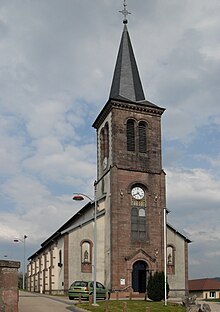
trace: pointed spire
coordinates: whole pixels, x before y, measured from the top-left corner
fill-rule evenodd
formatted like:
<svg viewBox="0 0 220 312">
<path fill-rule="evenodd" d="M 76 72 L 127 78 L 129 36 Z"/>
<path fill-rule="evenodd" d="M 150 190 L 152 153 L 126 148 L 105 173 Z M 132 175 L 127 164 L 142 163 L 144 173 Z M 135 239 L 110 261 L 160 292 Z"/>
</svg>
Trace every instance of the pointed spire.
<svg viewBox="0 0 220 312">
<path fill-rule="evenodd" d="M 127 27 L 127 21 L 125 17 L 124 21 L 124 27 L 122 35 L 118 54 L 115 68 L 113 78 L 110 94 L 110 98 L 124 98 L 128 99 L 132 101 L 140 101 L 145 100 L 145 98 L 140 78 L 135 58 L 130 38 Z"/>
</svg>

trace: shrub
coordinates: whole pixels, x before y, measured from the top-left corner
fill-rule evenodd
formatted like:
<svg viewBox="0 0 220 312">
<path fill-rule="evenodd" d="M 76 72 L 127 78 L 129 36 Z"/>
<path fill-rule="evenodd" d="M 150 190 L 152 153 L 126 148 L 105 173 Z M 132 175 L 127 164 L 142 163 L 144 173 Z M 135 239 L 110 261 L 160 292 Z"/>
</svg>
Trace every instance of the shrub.
<svg viewBox="0 0 220 312">
<path fill-rule="evenodd" d="M 163 299 L 165 299 L 165 279 L 164 272 L 155 272 L 155 274 L 153 276 L 151 272 L 149 278 L 147 288 L 148 298 L 154 301 L 160 301 Z M 169 292 L 169 286 L 167 282 L 167 296 Z"/>
</svg>

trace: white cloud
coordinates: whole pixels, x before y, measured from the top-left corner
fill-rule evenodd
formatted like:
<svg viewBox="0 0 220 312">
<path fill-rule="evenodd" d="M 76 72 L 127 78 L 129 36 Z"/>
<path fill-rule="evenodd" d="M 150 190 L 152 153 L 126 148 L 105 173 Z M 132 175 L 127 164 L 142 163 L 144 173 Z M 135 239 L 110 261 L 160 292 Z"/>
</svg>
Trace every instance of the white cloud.
<svg viewBox="0 0 220 312">
<path fill-rule="evenodd" d="M 122 29 L 122 17 L 118 12 L 122 7 L 122 2 L 102 0 L 66 1 L 55 0 L 35 1 L 2 0 L 0 4 L 0 47 L 1 51 L 0 68 L 0 177 L 0 197 L 1 201 L 0 220 L 0 238 L 5 241 L 25 233 L 29 236 L 29 246 L 35 246 L 70 217 L 73 212 L 73 203 L 69 197 L 72 192 L 79 191 L 91 194 L 96 172 L 96 151 L 95 132 L 90 126 L 108 98 L 113 72 Z M 200 131 L 213 125 L 218 129 L 220 117 L 219 34 L 219 1 L 189 0 L 182 2 L 177 0 L 165 1 L 156 0 L 152 2 L 128 1 L 128 8 L 131 13 L 128 25 L 147 99 L 167 109 L 163 117 L 163 135 L 167 144 L 167 189 L 168 207 L 171 211 L 170 218 L 175 226 L 185 229 L 195 241 L 190 248 L 190 260 L 195 276 L 202 272 L 208 275 L 207 256 L 202 265 L 197 267 L 193 265 L 205 247 L 214 271 L 218 269 L 214 256 L 218 247 L 219 201 L 219 153 L 215 154 L 219 133 L 213 133 L 213 154 L 204 148 L 198 152 L 194 150 Z M 194 163 L 196 158 L 205 161 L 206 167 L 198 167 L 192 170 L 192 162 L 183 160 L 191 158 Z M 204 133 L 203 148 L 206 143 L 209 138 Z M 51 225 L 46 223 L 47 218 L 51 220 Z"/>
<path fill-rule="evenodd" d="M 220 195 L 219 191 L 220 187 L 220 180 L 216 180 L 211 173 L 203 169 L 196 169 L 186 170 L 178 168 L 178 169 L 173 168 L 169 168 L 167 172 L 168 178 L 168 195 L 170 199 L 179 200 L 187 199 L 188 198 L 196 200 L 215 202 L 220 202 Z"/>
<path fill-rule="evenodd" d="M 220 180 L 210 171 L 203 169 L 193 169 L 169 168 L 167 171 L 167 195 L 168 207 L 171 211 L 168 218 L 180 231 L 183 230 L 192 241 L 190 245 L 189 252 L 190 278 L 209 277 L 207 276 L 213 277 L 217 275 L 217 266 L 215 253 L 219 248 L 220 235 L 219 234 L 219 226 L 220 218 L 219 214 L 220 202 L 220 197 L 219 193 L 220 185 Z M 210 263 L 214 263 L 212 269 L 210 270 L 206 268 Z"/>
<path fill-rule="evenodd" d="M 213 169 L 217 170 L 217 174 L 218 173 L 218 169 L 220 166 L 220 154 L 218 155 L 215 156 L 217 157 L 213 157 L 206 155 L 197 155 L 197 158 L 200 159 L 207 161 L 213 168 Z"/>
</svg>

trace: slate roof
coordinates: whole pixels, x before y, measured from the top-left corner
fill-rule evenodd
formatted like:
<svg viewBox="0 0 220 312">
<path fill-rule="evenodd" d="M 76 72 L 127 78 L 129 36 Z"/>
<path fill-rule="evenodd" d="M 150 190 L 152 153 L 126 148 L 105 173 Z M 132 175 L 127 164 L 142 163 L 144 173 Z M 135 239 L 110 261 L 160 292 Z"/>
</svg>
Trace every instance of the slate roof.
<svg viewBox="0 0 220 312">
<path fill-rule="evenodd" d="M 156 113 L 162 115 L 165 109 L 145 99 L 145 97 L 137 65 L 128 30 L 126 23 L 127 21 L 125 20 L 124 26 L 120 43 L 119 48 L 118 54 L 114 71 L 113 78 L 108 101 L 102 109 L 100 113 L 97 117 L 92 126 L 97 129 L 106 117 L 109 112 L 116 102 L 121 104 L 125 103 L 128 108 L 134 109 L 134 103 L 137 109 L 150 109 L 152 113 Z"/>
<path fill-rule="evenodd" d="M 187 235 L 185 235 L 172 226 L 171 224 L 167 223 L 167 227 L 171 229 L 169 230 L 171 230 L 176 234 L 182 237 L 186 242 L 191 243 L 192 241 L 187 237 L 185 236 Z"/>
<path fill-rule="evenodd" d="M 220 290 L 220 281 L 214 278 L 203 278 L 205 279 L 201 279 L 189 280 L 189 291 L 205 291 L 216 290 Z"/>
<path fill-rule="evenodd" d="M 68 220 L 55 232 L 42 243 L 41 242 L 41 247 L 33 254 L 27 259 L 30 260 L 37 256 L 51 244 L 54 243 L 55 240 L 59 239 L 62 235 L 61 233 L 64 231 L 73 224 L 76 220 L 80 218 L 80 215 L 92 208 L 94 205 L 94 203 L 89 202 L 85 205 L 78 211 Z"/>
<path fill-rule="evenodd" d="M 119 99 L 124 98 L 133 101 L 144 101 L 145 98 L 140 78 L 135 58 L 127 26 L 125 23 L 122 35 L 119 49 L 115 68 L 113 78 L 110 94 L 109 98 L 114 99 Z"/>
<path fill-rule="evenodd" d="M 30 256 L 29 255 L 28 260 L 32 260 L 33 259 L 40 254 L 47 248 L 57 240 L 65 233 L 70 231 L 73 229 L 73 225 L 75 222 L 75 228 L 77 227 L 81 227 L 81 225 L 77 224 L 77 220 L 79 220 L 81 216 L 82 215 L 86 213 L 87 211 L 92 210 L 93 213 L 94 207 L 94 202 L 89 202 L 86 204 L 80 209 L 69 219 L 56 231 L 49 237 L 43 242 L 41 243 L 41 247 L 35 252 Z M 182 234 L 176 230 L 171 225 L 167 223 L 167 228 L 168 228 L 173 231 L 179 235 L 184 239 L 189 242 L 192 242 L 188 239 Z M 104 208 L 101 212 L 97 212 L 97 218 L 103 215 Z M 92 213 L 92 215 L 92 220 L 94 217 Z M 219 280 L 219 284 L 220 286 L 220 282 Z"/>
</svg>

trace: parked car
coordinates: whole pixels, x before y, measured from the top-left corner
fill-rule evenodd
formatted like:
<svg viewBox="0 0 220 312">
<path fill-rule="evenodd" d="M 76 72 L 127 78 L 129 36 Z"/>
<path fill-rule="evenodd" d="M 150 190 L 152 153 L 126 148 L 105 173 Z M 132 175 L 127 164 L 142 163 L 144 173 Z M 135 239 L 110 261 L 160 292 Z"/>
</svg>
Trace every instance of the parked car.
<svg viewBox="0 0 220 312">
<path fill-rule="evenodd" d="M 93 294 L 93 290 L 94 282 L 92 281 L 74 281 L 71 285 L 68 291 L 68 295 L 70 300 L 72 300 L 75 298 L 79 298 L 81 294 L 81 298 L 83 298 L 88 299 L 90 294 L 91 295 Z M 106 289 L 104 285 L 99 282 L 96 282 L 96 298 L 99 299 L 103 299 L 110 298 L 110 292 Z"/>
</svg>

